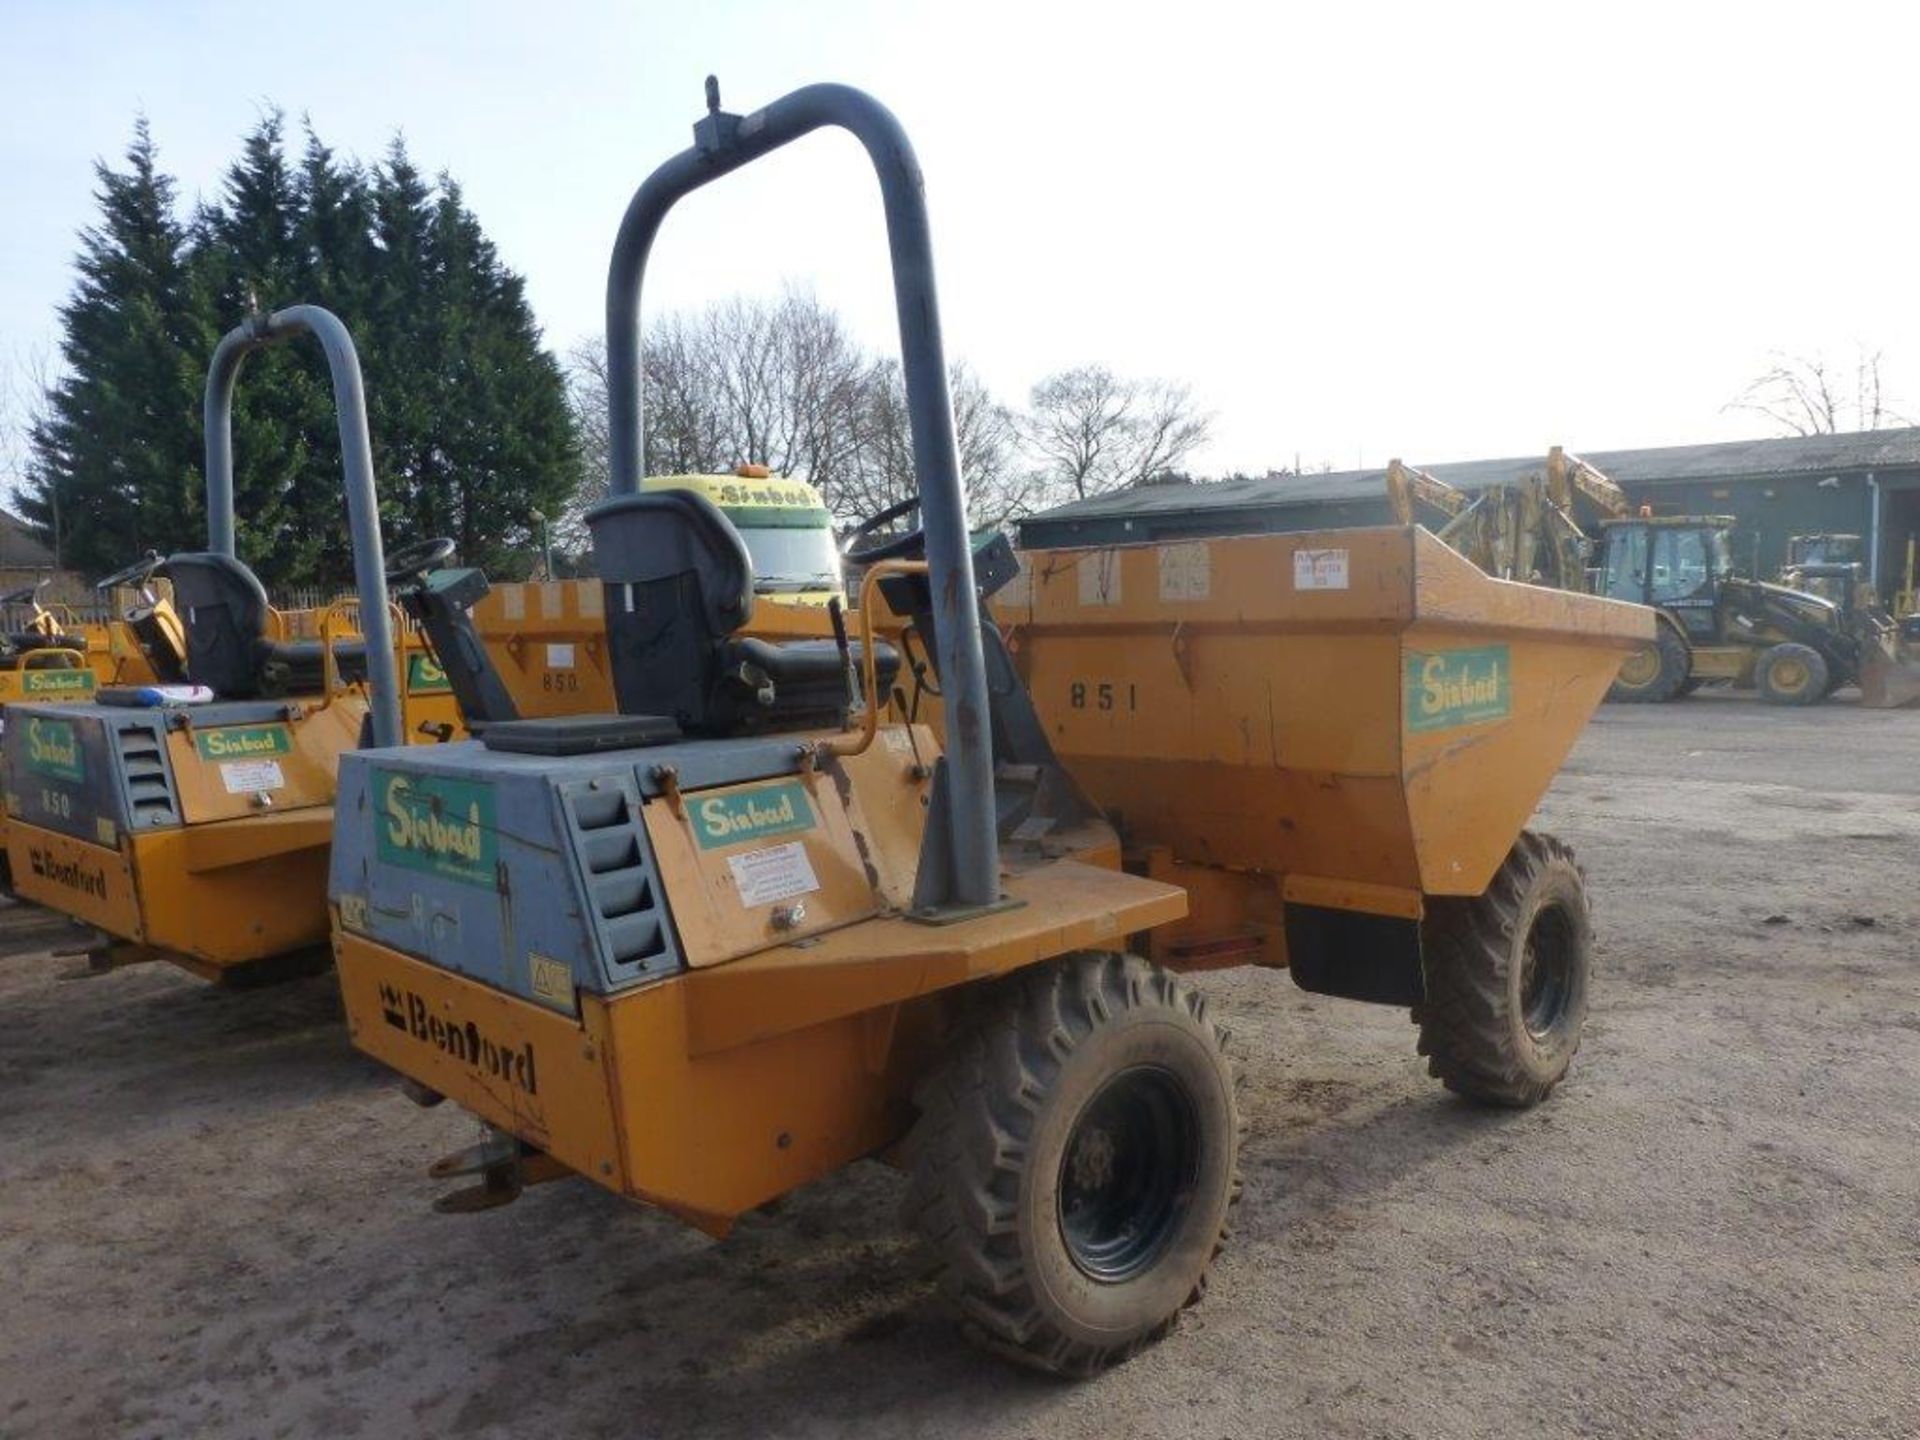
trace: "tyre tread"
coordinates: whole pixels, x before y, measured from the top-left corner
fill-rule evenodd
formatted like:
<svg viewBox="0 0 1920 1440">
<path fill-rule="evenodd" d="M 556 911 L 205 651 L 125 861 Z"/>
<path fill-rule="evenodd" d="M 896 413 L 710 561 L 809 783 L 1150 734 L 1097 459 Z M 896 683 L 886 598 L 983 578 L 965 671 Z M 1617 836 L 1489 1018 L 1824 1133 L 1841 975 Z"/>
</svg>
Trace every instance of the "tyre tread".
<svg viewBox="0 0 1920 1440">
<path fill-rule="evenodd" d="M 1418 1052 L 1428 1060 L 1428 1072 L 1454 1093 L 1483 1103 L 1516 1108 L 1530 1107 L 1545 1099 L 1561 1076 L 1544 1079 L 1529 1075 L 1514 1045 L 1515 1024 L 1507 982 L 1514 933 L 1531 887 L 1550 866 L 1563 865 L 1581 875 L 1571 847 L 1551 835 L 1526 829 L 1482 896 L 1431 900 L 1423 937 L 1425 997 L 1411 1012 L 1419 1031 Z M 1579 1047 L 1577 1032 L 1567 1058 Z"/>
<path fill-rule="evenodd" d="M 1119 1345 L 1096 1348 L 1054 1327 L 1030 1287 L 1018 1237 L 1019 1190 L 1027 1143 L 1050 1082 L 1084 1039 L 1122 1010 L 1179 1009 L 1209 1031 L 1230 1069 L 1233 1064 L 1229 1033 L 1208 1018 L 1207 1000 L 1180 978 L 1135 956 L 1102 952 L 1038 965 L 995 983 L 973 1008 L 942 1063 L 923 1080 L 914 1096 L 922 1112 L 907 1144 L 909 1182 L 904 1205 L 906 1222 L 934 1256 L 937 1286 L 971 1340 L 1023 1365 L 1074 1378 L 1100 1373 L 1167 1335 L 1179 1313 Z M 1229 1215 L 1243 1188 L 1237 1146 L 1247 1121 L 1235 1103 L 1236 1150 L 1226 1203 Z M 1211 1267 L 1226 1245 L 1231 1228 L 1224 1222 L 1186 1307 L 1203 1297 Z"/>
</svg>

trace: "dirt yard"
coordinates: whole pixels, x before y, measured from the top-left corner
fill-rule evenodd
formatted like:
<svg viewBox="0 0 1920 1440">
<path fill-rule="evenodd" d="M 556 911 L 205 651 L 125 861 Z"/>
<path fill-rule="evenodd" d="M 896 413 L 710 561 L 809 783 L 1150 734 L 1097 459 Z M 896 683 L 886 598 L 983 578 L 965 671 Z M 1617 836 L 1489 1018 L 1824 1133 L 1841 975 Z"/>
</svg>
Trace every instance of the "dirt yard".
<svg viewBox="0 0 1920 1440">
<path fill-rule="evenodd" d="M 31 910 L 0 912 L 0 1432 L 10 1437 L 793 1436 L 1034 1437 L 1915 1436 L 1920 1416 L 1920 712 L 1782 711 L 1706 695 L 1676 706 L 1602 712 L 1544 805 L 1539 823 L 1572 841 L 1590 877 L 1601 949 L 1592 1024 L 1570 1080 L 1538 1111 L 1491 1115 L 1454 1101 L 1423 1075 L 1404 1014 L 1304 995 L 1281 973 L 1207 976 L 1244 1048 L 1252 1126 L 1237 1234 L 1210 1299 L 1161 1347 L 1091 1385 L 1053 1383 L 1010 1370 L 957 1342 L 894 1227 L 900 1178 L 872 1165 L 811 1188 L 718 1244 L 580 1183 L 549 1187 L 479 1218 L 436 1217 L 424 1164 L 474 1134 L 452 1107 L 418 1111 L 345 1044 L 330 978 L 228 994 L 158 966 L 98 979 L 54 953 L 73 933 Z"/>
</svg>

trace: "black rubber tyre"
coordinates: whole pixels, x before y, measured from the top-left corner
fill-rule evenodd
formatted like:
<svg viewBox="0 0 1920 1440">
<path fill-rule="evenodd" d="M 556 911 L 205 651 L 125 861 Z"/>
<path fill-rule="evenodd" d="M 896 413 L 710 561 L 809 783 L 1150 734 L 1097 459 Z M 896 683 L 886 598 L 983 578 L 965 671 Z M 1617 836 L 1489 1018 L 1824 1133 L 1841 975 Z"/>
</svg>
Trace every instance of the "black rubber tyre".
<svg viewBox="0 0 1920 1440">
<path fill-rule="evenodd" d="M 1784 642 L 1768 648 L 1759 658 L 1755 667 L 1755 684 L 1762 698 L 1770 704 L 1801 706 L 1817 703 L 1830 693 L 1830 671 L 1824 656 L 1810 646 L 1794 642 Z"/>
<path fill-rule="evenodd" d="M 1689 693 L 1688 684 L 1691 667 L 1691 651 L 1687 643 L 1669 623 L 1659 621 L 1654 644 L 1628 655 L 1606 696 L 1607 700 L 1618 703 L 1663 703 Z"/>
<path fill-rule="evenodd" d="M 1019 1363 L 1066 1376 L 1091 1377 L 1169 1333 L 1182 1309 L 1201 1298 L 1239 1191 L 1240 1119 L 1226 1034 L 1210 1020 L 1204 998 L 1177 977 L 1136 957 L 1088 953 L 1034 967 L 991 987 L 916 1095 L 922 1114 L 908 1141 L 907 1221 L 934 1253 L 941 1291 L 970 1338 Z"/>
<path fill-rule="evenodd" d="M 1592 950 L 1590 913 L 1583 878 L 1569 847 L 1551 836 L 1524 830 L 1485 893 L 1472 899 L 1440 898 L 1430 902 L 1422 934 L 1425 998 L 1412 1009 L 1430 1072 L 1456 1093 L 1487 1104 L 1524 1108 L 1541 1102 L 1564 1076 L 1580 1043 L 1587 1012 Z"/>
</svg>

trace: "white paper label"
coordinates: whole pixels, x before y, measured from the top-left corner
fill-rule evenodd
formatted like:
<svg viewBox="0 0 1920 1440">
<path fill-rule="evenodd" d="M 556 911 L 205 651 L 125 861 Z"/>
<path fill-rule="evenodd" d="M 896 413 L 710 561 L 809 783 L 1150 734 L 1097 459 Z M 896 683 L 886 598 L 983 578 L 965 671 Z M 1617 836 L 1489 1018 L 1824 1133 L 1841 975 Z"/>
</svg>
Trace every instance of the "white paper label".
<svg viewBox="0 0 1920 1440">
<path fill-rule="evenodd" d="M 1116 550 L 1104 550 L 1082 555 L 1077 566 L 1079 603 L 1083 606 L 1108 606 L 1121 604 L 1121 556 Z"/>
<path fill-rule="evenodd" d="M 547 644 L 547 668 L 552 669 L 573 669 L 575 664 L 574 654 L 575 648 L 573 644 L 551 644 Z"/>
<path fill-rule="evenodd" d="M 993 598 L 995 603 L 1010 607 L 1022 607 L 1030 604 L 1032 597 L 1031 577 L 1026 556 L 1022 554 L 1016 554 L 1016 574 L 1009 578 Z"/>
<path fill-rule="evenodd" d="M 796 841 L 730 856 L 728 862 L 743 904 L 750 908 L 813 892 L 820 888 L 803 844 Z"/>
<path fill-rule="evenodd" d="M 1349 588 L 1349 550 L 1343 549 L 1296 550 L 1294 554 L 1294 585 L 1296 590 L 1345 590 Z"/>
<path fill-rule="evenodd" d="M 280 764 L 275 760 L 261 760 L 226 762 L 219 766 L 226 791 L 231 794 L 264 792 L 282 788 L 285 783 Z"/>
<path fill-rule="evenodd" d="M 1204 542 L 1185 542 L 1161 546 L 1159 552 L 1159 582 L 1160 598 L 1164 601 L 1195 601 L 1208 599 L 1210 591 L 1210 546 Z"/>
</svg>

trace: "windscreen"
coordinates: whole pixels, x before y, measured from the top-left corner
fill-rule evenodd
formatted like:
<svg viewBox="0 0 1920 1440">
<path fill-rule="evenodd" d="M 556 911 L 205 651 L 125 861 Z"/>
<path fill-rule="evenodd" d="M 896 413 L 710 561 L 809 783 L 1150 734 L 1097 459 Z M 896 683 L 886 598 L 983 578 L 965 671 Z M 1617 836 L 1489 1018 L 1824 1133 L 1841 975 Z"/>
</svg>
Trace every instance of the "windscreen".
<svg viewBox="0 0 1920 1440">
<path fill-rule="evenodd" d="M 842 584 L 840 556 L 830 527 L 758 526 L 736 523 L 752 559 L 756 593 L 773 595 L 824 590 L 838 591 Z"/>
</svg>

